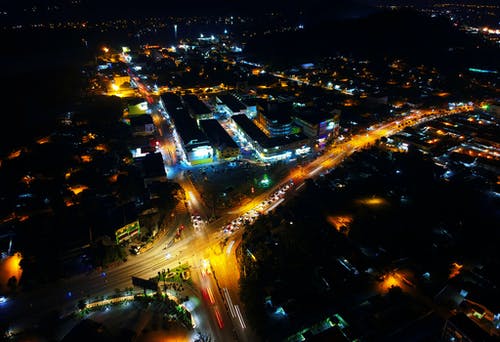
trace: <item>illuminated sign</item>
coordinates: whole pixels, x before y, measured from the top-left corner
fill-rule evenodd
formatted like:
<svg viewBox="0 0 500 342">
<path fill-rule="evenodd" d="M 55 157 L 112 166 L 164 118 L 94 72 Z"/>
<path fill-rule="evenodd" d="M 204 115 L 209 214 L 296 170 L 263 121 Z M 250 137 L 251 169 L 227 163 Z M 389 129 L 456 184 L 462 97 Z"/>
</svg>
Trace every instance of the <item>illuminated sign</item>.
<svg viewBox="0 0 500 342">
<path fill-rule="evenodd" d="M 197 158 L 200 158 L 209 157 L 212 155 L 213 151 L 212 147 L 208 146 L 204 146 L 202 147 L 198 147 L 194 149 L 193 150 L 193 156 Z"/>
<path fill-rule="evenodd" d="M 335 125 L 334 121 L 329 121 L 327 125 L 326 130 L 333 130 Z"/>
<path fill-rule="evenodd" d="M 309 153 L 311 149 L 309 146 L 304 146 L 304 147 L 296 149 L 295 151 L 296 155 L 299 155 Z"/>
<path fill-rule="evenodd" d="M 148 109 L 148 105 L 146 101 L 145 102 L 139 103 L 138 106 L 140 110 L 146 111 Z"/>
<path fill-rule="evenodd" d="M 131 239 L 129 238 L 133 236 L 140 233 L 140 228 L 139 221 L 137 220 L 133 222 L 124 226 L 124 227 L 120 228 L 115 232 L 116 242 L 119 243 L 126 240 Z"/>
</svg>

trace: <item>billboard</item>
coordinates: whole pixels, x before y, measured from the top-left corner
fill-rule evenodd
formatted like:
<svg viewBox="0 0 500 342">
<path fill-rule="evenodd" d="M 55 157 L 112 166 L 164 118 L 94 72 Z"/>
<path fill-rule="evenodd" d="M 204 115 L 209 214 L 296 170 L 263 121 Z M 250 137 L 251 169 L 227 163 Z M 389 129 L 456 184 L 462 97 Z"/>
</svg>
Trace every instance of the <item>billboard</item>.
<svg viewBox="0 0 500 342">
<path fill-rule="evenodd" d="M 128 224 L 117 230 L 116 229 L 115 235 L 117 244 L 129 239 L 135 235 L 140 234 L 140 228 L 139 221 L 137 220 L 133 222 Z"/>
</svg>

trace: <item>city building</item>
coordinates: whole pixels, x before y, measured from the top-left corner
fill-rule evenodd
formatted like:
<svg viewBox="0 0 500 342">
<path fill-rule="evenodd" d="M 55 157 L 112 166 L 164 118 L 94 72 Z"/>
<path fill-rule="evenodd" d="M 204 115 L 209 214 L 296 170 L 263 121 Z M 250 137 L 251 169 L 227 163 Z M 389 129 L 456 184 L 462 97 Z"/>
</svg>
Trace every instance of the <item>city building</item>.
<svg viewBox="0 0 500 342">
<path fill-rule="evenodd" d="M 145 114 L 141 115 L 131 116 L 124 119 L 130 124 L 132 131 L 133 135 L 141 135 L 145 136 L 154 134 L 155 130 L 155 126 L 151 115 Z"/>
<path fill-rule="evenodd" d="M 167 180 L 167 177 L 163 161 L 163 158 L 160 152 L 154 153 L 149 153 L 143 156 L 134 159 L 134 164 L 141 170 L 144 180 L 144 184 L 147 185 L 155 181 L 163 182 Z"/>
<path fill-rule="evenodd" d="M 218 112 L 224 112 L 231 116 L 241 114 L 247 114 L 247 107 L 237 98 L 233 95 L 229 94 L 222 94 L 216 96 L 216 103 L 217 103 L 216 107 Z"/>
<path fill-rule="evenodd" d="M 189 113 L 196 121 L 203 120 L 212 119 L 213 115 L 212 110 L 202 101 L 195 95 L 190 94 L 183 96 L 183 100 L 187 107 Z"/>
<path fill-rule="evenodd" d="M 301 128 L 303 134 L 315 141 L 320 147 L 338 135 L 339 129 L 339 124 L 340 110 L 336 110 L 329 112 L 321 112 L 313 110 L 302 110 L 293 115 L 294 124 L 295 124 Z"/>
<path fill-rule="evenodd" d="M 184 150 L 188 162 L 192 165 L 208 163 L 213 162 L 213 149 L 206 136 L 198 127 L 195 120 L 189 116 L 189 114 L 186 109 L 177 110 L 177 109 L 170 113 L 173 122 L 179 139 Z"/>
<path fill-rule="evenodd" d="M 156 138 L 147 136 L 135 136 L 127 142 L 128 146 L 133 158 L 142 157 L 149 153 L 154 153 L 159 146 L 159 142 Z"/>
<path fill-rule="evenodd" d="M 209 163 L 213 162 L 213 149 L 207 137 L 199 128 L 195 119 L 190 116 L 188 111 L 184 106 L 180 97 L 172 93 L 166 93 L 161 95 L 161 101 L 167 112 L 167 116 L 175 127 L 173 134 L 176 139 L 180 144 L 186 157 L 186 162 L 193 165 Z"/>
<path fill-rule="evenodd" d="M 271 162 L 288 159 L 305 154 L 310 153 L 310 139 L 302 134 L 291 134 L 286 136 L 274 137 L 270 138 L 259 129 L 252 120 L 251 120 L 245 115 L 241 114 L 232 116 L 231 118 L 235 125 L 239 134 L 241 134 L 250 144 L 254 149 L 260 159 L 267 162 Z"/>
<path fill-rule="evenodd" d="M 256 125 L 269 137 L 285 136 L 292 133 L 292 120 L 290 114 L 292 110 L 292 102 L 268 102 L 258 106 L 257 114 L 255 120 Z"/>
<path fill-rule="evenodd" d="M 485 342 L 496 341 L 497 339 L 486 332 L 478 325 L 473 322 L 466 314 L 460 312 L 446 320 L 442 332 L 442 341 L 469 342 Z"/>
<path fill-rule="evenodd" d="M 257 115 L 258 108 L 259 104 L 260 104 L 266 100 L 257 97 L 253 97 L 251 98 L 242 99 L 242 103 L 246 106 L 247 113 L 246 111 L 247 116 L 251 119 L 254 119 Z"/>
<path fill-rule="evenodd" d="M 125 112 L 126 117 L 127 116 L 138 115 L 142 115 L 147 113 L 148 111 L 148 106 L 147 101 L 146 101 L 142 98 L 129 98 L 131 99 L 127 99 L 127 108 Z"/>
<path fill-rule="evenodd" d="M 237 158 L 240 154 L 240 150 L 238 146 L 235 142 L 231 137 L 219 123 L 216 119 L 210 119 L 208 120 L 200 120 L 199 123 L 202 130 L 207 136 L 211 144 L 214 148 L 218 159 L 223 160 L 233 160 Z"/>
</svg>

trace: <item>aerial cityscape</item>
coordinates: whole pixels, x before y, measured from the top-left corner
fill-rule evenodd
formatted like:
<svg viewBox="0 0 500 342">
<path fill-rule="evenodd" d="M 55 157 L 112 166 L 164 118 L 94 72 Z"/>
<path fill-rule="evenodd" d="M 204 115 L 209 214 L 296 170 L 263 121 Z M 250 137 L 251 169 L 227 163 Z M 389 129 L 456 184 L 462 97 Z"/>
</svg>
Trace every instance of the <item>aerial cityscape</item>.
<svg viewBox="0 0 500 342">
<path fill-rule="evenodd" d="M 181 341 L 198 342 L 351 341 L 500 341 L 500 4 L 496 1 L 360 1 L 194 0 L 180 3 L 167 1 L 21 0 L 0 4 L 0 25 L 4 115 L 0 135 L 0 336 L 2 341 Z"/>
</svg>

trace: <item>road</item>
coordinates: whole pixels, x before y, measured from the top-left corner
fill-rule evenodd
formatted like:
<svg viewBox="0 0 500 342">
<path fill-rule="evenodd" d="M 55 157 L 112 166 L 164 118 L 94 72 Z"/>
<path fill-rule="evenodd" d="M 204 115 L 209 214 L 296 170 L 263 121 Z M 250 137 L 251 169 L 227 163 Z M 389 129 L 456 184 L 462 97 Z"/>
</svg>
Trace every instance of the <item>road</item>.
<svg viewBox="0 0 500 342">
<path fill-rule="evenodd" d="M 209 287 L 212 295 L 203 300 L 203 312 L 199 313 L 202 328 L 208 329 L 216 341 L 231 341 L 236 335 L 240 341 L 255 341 L 256 337 L 248 326 L 242 304 L 239 300 L 239 271 L 234 252 L 241 241 L 242 229 L 231 235 L 222 232 L 222 227 L 229 222 L 254 209 L 291 178 L 294 182 L 296 190 L 300 188 L 305 179 L 316 177 L 340 164 L 346 157 L 384 137 L 392 135 L 411 125 L 417 124 L 439 117 L 465 111 L 472 108 L 464 107 L 448 111 L 418 110 L 410 112 L 406 117 L 376 125 L 371 130 L 355 135 L 347 141 L 330 146 L 324 154 L 307 164 L 292 170 L 288 176 L 246 205 L 231 210 L 218 220 L 203 225 L 202 229 L 193 229 L 190 213 L 196 212 L 207 218 L 208 212 L 196 189 L 188 177 L 181 173 L 178 180 L 188 195 L 188 206 L 184 209 L 180 205 L 170 228 L 170 233 L 160 238 L 151 249 L 139 255 L 130 257 L 128 261 L 103 272 L 97 272 L 77 276 L 21 294 L 4 305 L 0 314 L 0 320 L 12 322 L 25 327 L 36 323 L 39 318 L 54 309 L 64 312 L 73 310 L 79 299 L 115 294 L 115 289 L 123 289 L 131 286 L 131 276 L 147 278 L 156 276 L 159 271 L 186 263 L 192 266 L 193 280 L 196 286 L 195 293 L 204 294 Z M 183 231 L 181 240 L 166 248 L 172 242 L 173 232 L 182 224 L 189 228 Z M 202 274 L 205 270 L 202 260 L 210 260 L 210 274 Z M 36 313 L 28 316 L 25 312 Z M 167 252 L 171 257 L 167 258 Z"/>
</svg>

